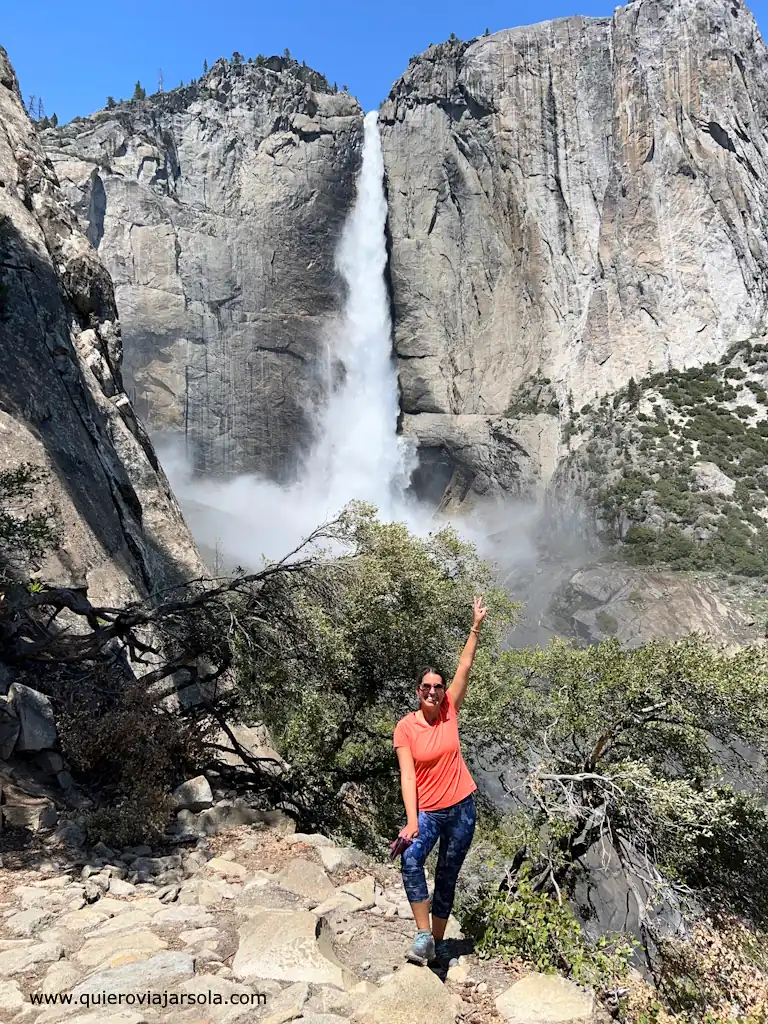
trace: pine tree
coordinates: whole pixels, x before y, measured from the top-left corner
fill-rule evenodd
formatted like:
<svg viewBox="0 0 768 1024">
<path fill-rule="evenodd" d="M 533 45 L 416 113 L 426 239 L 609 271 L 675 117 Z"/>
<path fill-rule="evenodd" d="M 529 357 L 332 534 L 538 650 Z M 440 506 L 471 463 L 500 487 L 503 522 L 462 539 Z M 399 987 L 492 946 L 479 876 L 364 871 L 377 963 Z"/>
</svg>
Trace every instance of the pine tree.
<svg viewBox="0 0 768 1024">
<path fill-rule="evenodd" d="M 140 81 L 137 81 L 132 98 L 140 101 L 146 99 L 146 91 L 141 85 Z"/>
<path fill-rule="evenodd" d="M 106 102 L 106 108 L 112 110 L 116 105 L 115 101 L 112 96 L 108 96 Z"/>
<path fill-rule="evenodd" d="M 629 380 L 627 388 L 627 398 L 631 408 L 635 408 L 639 402 L 640 394 L 640 390 L 633 376 Z"/>
<path fill-rule="evenodd" d="M 241 55 L 238 51 L 234 51 L 232 57 L 232 64 L 235 66 L 240 66 L 243 62 L 244 59 L 242 53 Z"/>
<path fill-rule="evenodd" d="M 487 26 L 484 32 L 484 36 L 487 37 L 491 34 L 490 33 L 489 27 L 488 29 Z"/>
<path fill-rule="evenodd" d="M 35 112 L 36 98 L 34 94 L 31 94 L 28 99 L 27 108 L 27 112 L 29 116 L 34 118 Z"/>
<path fill-rule="evenodd" d="M 204 59 L 203 64 L 203 74 L 207 74 L 208 70 L 208 66 L 207 59 Z"/>
<path fill-rule="evenodd" d="M 292 60 L 290 51 L 288 47 L 286 47 L 283 53 L 283 57 L 287 60 Z"/>
<path fill-rule="evenodd" d="M 58 123 L 58 118 L 56 113 L 54 112 L 51 117 L 50 119 L 50 123 L 53 128 L 57 127 L 59 122 Z"/>
</svg>

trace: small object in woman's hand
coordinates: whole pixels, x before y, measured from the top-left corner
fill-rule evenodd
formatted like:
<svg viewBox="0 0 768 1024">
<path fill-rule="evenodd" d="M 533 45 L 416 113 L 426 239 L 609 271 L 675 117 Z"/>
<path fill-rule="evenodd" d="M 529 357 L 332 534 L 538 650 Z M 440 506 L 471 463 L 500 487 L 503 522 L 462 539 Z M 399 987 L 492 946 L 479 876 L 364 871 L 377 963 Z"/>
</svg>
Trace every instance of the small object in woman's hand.
<svg viewBox="0 0 768 1024">
<path fill-rule="evenodd" d="M 397 856 L 402 854 L 411 844 L 412 840 L 399 835 L 395 841 L 390 844 L 390 859 L 394 860 Z"/>
</svg>

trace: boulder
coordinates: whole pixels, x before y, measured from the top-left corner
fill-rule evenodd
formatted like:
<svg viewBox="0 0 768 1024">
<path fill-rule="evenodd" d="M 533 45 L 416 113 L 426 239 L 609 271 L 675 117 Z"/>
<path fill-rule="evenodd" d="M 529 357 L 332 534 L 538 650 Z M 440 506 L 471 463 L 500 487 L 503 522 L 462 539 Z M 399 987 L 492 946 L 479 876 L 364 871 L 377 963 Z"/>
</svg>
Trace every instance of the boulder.
<svg viewBox="0 0 768 1024">
<path fill-rule="evenodd" d="M 72 876 L 68 874 L 64 874 L 40 880 L 40 881 L 34 883 L 34 887 L 39 887 L 47 889 L 62 889 L 72 884 Z"/>
<path fill-rule="evenodd" d="M 14 914 L 5 921 L 5 929 L 12 935 L 23 938 L 28 938 L 33 936 L 44 926 L 51 921 L 53 915 L 50 910 L 45 910 L 41 908 L 31 908 Z"/>
<path fill-rule="evenodd" d="M 63 847 L 78 848 L 84 846 L 85 842 L 85 833 L 81 826 L 73 821 L 65 820 L 58 823 L 54 836 L 54 840 Z"/>
<path fill-rule="evenodd" d="M 215 857 L 206 863 L 206 870 L 212 873 L 235 879 L 241 879 L 247 877 L 248 872 L 246 868 L 238 863 L 226 860 L 220 857 Z"/>
<path fill-rule="evenodd" d="M 8 760 L 14 751 L 21 729 L 21 725 L 10 698 L 6 696 L 0 696 L 0 760 Z"/>
<path fill-rule="evenodd" d="M 236 1019 L 243 1018 L 249 1022 L 256 1019 L 254 1015 L 261 1008 L 271 1006 L 271 1000 L 266 992 L 259 998 L 263 990 L 259 985 L 256 990 L 250 987 L 216 975 L 208 973 L 197 975 L 181 983 L 177 988 L 177 992 L 200 997 L 200 1006 L 205 1005 L 204 1019 L 207 1024 L 222 1020 L 228 1024 Z M 198 1011 L 192 1019 L 198 1024 L 202 1019 Z M 217 1005 L 217 997 L 221 999 L 221 1005 Z M 263 1018 L 259 1017 L 260 1024 L 263 1024 Z M 233 996 L 237 997 L 235 1001 L 231 1002 Z M 243 998 L 251 996 L 249 1001 Z"/>
<path fill-rule="evenodd" d="M 187 828 L 192 828 L 207 835 L 213 835 L 219 832 L 247 825 L 263 824 L 263 813 L 251 807 L 241 798 L 234 801 L 224 800 L 219 801 L 212 807 L 198 815 L 193 826 L 187 823 Z"/>
<path fill-rule="evenodd" d="M 123 852 L 122 859 L 126 861 L 133 861 L 140 857 L 152 857 L 152 848 L 144 843 L 128 848 Z"/>
<path fill-rule="evenodd" d="M 67 960 L 60 960 L 49 967 L 42 982 L 41 989 L 44 994 L 54 994 L 60 992 L 68 992 L 76 985 L 83 973 Z"/>
<path fill-rule="evenodd" d="M 13 683 L 7 693 L 20 724 L 20 733 L 16 743 L 16 751 L 39 751 L 53 747 L 57 739 L 57 735 L 51 702 L 47 696 L 23 684 Z"/>
<path fill-rule="evenodd" d="M 322 987 L 316 990 L 304 1009 L 304 1017 L 310 1014 L 337 1014 L 348 1017 L 366 994 L 360 991 L 359 985 L 364 983 L 360 983 L 348 991 L 342 991 L 334 988 Z"/>
<path fill-rule="evenodd" d="M 55 962 L 61 958 L 63 948 L 58 943 L 28 939 L 0 940 L 0 979 L 13 977 L 25 973 L 39 964 Z"/>
<path fill-rule="evenodd" d="M 160 900 L 155 897 L 150 897 L 128 901 L 119 900 L 108 897 L 99 899 L 97 906 L 98 911 L 111 916 L 115 916 L 136 911 L 142 911 L 152 915 L 163 909 L 163 905 Z"/>
<path fill-rule="evenodd" d="M 466 963 L 457 962 L 451 962 L 447 972 L 447 980 L 458 985 L 462 985 L 467 982 L 470 975 L 470 966 Z"/>
<path fill-rule="evenodd" d="M 296 821 L 283 811 L 279 809 L 274 809 L 260 812 L 260 820 L 268 827 L 287 835 L 296 833 Z"/>
<path fill-rule="evenodd" d="M 23 993 L 16 982 L 12 981 L 4 981 L 0 980 L 0 1018 L 9 1020 L 17 1013 L 22 1010 L 25 1001 Z"/>
<path fill-rule="evenodd" d="M 354 848 L 324 847 L 320 847 L 318 850 L 322 863 L 326 870 L 330 871 L 345 870 L 361 864 L 364 858 L 362 852 Z"/>
<path fill-rule="evenodd" d="M 448 1024 L 455 1020 L 455 1009 L 450 994 L 434 972 L 407 963 L 373 993 L 365 998 L 354 1011 L 351 1019 L 358 1024 Z"/>
<path fill-rule="evenodd" d="M 115 915 L 86 934 L 87 939 L 103 937 L 150 927 L 152 916 L 145 911 L 133 909 L 131 904 L 127 904 L 126 913 Z M 69 916 L 74 917 L 78 914 L 82 914 L 85 911 L 78 911 Z"/>
<path fill-rule="evenodd" d="M 201 775 L 186 781 L 175 789 L 171 798 L 173 807 L 178 810 L 188 810 L 194 812 L 205 810 L 213 805 L 213 796 L 210 785 L 207 779 Z"/>
<path fill-rule="evenodd" d="M 204 927 L 181 931 L 178 937 L 182 944 L 187 947 L 205 943 L 210 948 L 215 948 L 215 946 L 221 938 L 221 934 L 217 928 L 213 927 Z M 211 943 L 215 944 L 213 946 L 209 945 Z"/>
<path fill-rule="evenodd" d="M 316 848 L 323 847 L 332 847 L 336 844 L 331 839 L 321 834 L 314 833 L 312 834 L 298 833 L 298 832 L 286 837 L 286 841 L 290 844 L 302 843 Z"/>
<path fill-rule="evenodd" d="M 178 901 L 180 905 L 198 905 L 202 907 L 214 906 L 225 899 L 233 899 L 237 893 L 235 887 L 220 879 L 214 878 L 206 879 L 196 878 L 190 881 L 185 882 L 181 888 Z"/>
<path fill-rule="evenodd" d="M 162 952 L 139 962 L 133 962 L 101 970 L 91 975 L 73 990 L 73 1002 L 83 995 L 104 992 L 139 992 L 149 990 L 168 990 L 174 985 L 191 977 L 194 973 L 194 959 L 186 952 Z"/>
<path fill-rule="evenodd" d="M 51 750 L 46 749 L 37 755 L 35 761 L 42 771 L 52 775 L 57 775 L 64 772 L 65 768 L 65 764 L 61 754 Z"/>
<path fill-rule="evenodd" d="M 84 908 L 72 911 L 59 919 L 59 925 L 67 930 L 77 932 L 87 932 L 93 929 L 109 919 L 109 915 L 91 907 L 84 907 Z"/>
<path fill-rule="evenodd" d="M 375 902 L 375 881 L 372 876 L 368 875 L 356 881 L 349 883 L 340 887 L 341 892 L 352 896 L 362 904 L 358 909 L 365 910 L 374 906 Z"/>
<path fill-rule="evenodd" d="M 309 997 L 309 985 L 305 982 L 297 982 L 285 989 L 275 998 L 268 1003 L 268 1012 L 261 1024 L 283 1024 L 300 1016 L 302 1010 Z"/>
<path fill-rule="evenodd" d="M 315 863 L 302 859 L 292 859 L 276 877 L 276 881 L 280 886 L 288 891 L 318 903 L 328 899 L 336 894 L 335 888 L 323 869 Z"/>
<path fill-rule="evenodd" d="M 513 1024 L 562 1024 L 590 1019 L 594 1008 L 594 996 L 561 976 L 533 972 L 505 990 L 495 1001 L 496 1009 L 503 1018 Z"/>
<path fill-rule="evenodd" d="M 41 828 L 51 827 L 56 824 L 58 814 L 53 803 L 47 796 L 30 792 L 31 787 L 2 779 L 0 783 L 3 802 L 0 806 L 0 814 L 7 825 L 18 828 L 25 828 L 35 831 Z"/>
<path fill-rule="evenodd" d="M 156 953 L 167 948 L 167 943 L 148 929 L 144 928 L 137 930 L 117 933 L 88 939 L 74 957 L 77 963 L 87 967 L 118 967 L 135 961 L 147 959 Z"/>
<path fill-rule="evenodd" d="M 111 895 L 115 897 L 124 897 L 136 894 L 136 886 L 116 876 L 110 876 L 109 886 L 108 890 Z"/>
<path fill-rule="evenodd" d="M 49 910 L 54 906 L 59 906 L 67 901 L 69 895 L 60 891 L 50 892 L 37 886 L 14 886 L 12 891 L 14 896 L 22 903 L 22 910 L 28 910 L 34 906 L 39 906 L 43 901 Z"/>
<path fill-rule="evenodd" d="M 155 914 L 152 920 L 152 926 L 157 927 L 180 925 L 199 928 L 208 927 L 214 924 L 214 917 L 201 906 L 197 905 L 176 905 L 170 906 Z"/>
<path fill-rule="evenodd" d="M 350 894 L 337 890 L 332 896 L 312 908 L 312 913 L 317 917 L 323 917 L 334 918 L 356 912 L 363 909 L 363 905 L 360 900 Z"/>
<path fill-rule="evenodd" d="M 255 981 L 261 978 L 318 985 L 326 984 L 345 989 L 358 981 L 336 958 L 332 948 L 330 930 L 326 922 L 308 912 L 296 911 L 269 910 L 256 914 L 242 925 L 239 931 L 239 946 L 232 964 L 233 975 L 241 981 Z"/>
</svg>

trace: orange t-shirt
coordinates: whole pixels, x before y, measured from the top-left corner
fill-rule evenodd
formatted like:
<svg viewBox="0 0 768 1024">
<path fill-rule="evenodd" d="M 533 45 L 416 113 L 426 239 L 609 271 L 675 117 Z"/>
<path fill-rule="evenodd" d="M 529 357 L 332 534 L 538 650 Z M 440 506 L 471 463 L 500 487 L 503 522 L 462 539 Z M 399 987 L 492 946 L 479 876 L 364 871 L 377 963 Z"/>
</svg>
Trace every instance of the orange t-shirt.
<svg viewBox="0 0 768 1024">
<path fill-rule="evenodd" d="M 477 789 L 464 761 L 461 751 L 458 728 L 458 714 L 451 695 L 448 691 L 441 705 L 439 718 L 432 724 L 421 721 L 416 712 L 408 714 L 398 722 L 394 731 L 394 747 L 409 746 L 415 763 L 418 810 L 423 811 L 434 811 L 454 805 L 464 799 Z"/>
</svg>

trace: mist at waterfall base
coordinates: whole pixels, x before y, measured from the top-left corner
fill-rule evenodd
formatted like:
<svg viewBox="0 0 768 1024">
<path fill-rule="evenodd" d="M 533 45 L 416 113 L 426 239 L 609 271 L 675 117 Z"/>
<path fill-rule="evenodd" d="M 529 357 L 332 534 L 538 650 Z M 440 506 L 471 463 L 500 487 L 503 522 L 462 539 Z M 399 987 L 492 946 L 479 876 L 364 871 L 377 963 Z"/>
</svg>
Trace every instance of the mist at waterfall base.
<svg viewBox="0 0 768 1024">
<path fill-rule="evenodd" d="M 296 483 L 284 487 L 254 473 L 221 480 L 194 476 L 182 442 L 169 438 L 154 438 L 158 454 L 205 560 L 215 572 L 228 572 L 241 565 L 246 570 L 258 569 L 264 560 L 281 559 L 322 523 L 334 518 L 349 501 L 356 499 L 374 504 L 380 521 L 403 521 L 414 534 L 425 536 L 447 522 L 408 491 L 410 475 L 417 464 L 416 448 L 396 432 L 399 407 L 397 374 L 393 359 L 390 308 L 385 276 L 387 257 L 385 232 L 387 209 L 384 188 L 384 166 L 375 111 L 365 117 L 363 155 L 355 203 L 345 225 L 335 261 L 346 286 L 346 304 L 328 339 L 328 366 L 338 359 L 345 367 L 344 379 L 317 415 L 314 447 L 307 455 Z M 486 506 L 482 515 L 453 522 L 459 534 L 476 544 L 483 557 L 492 557 L 500 545 L 491 538 L 500 531 L 504 533 L 502 573 L 536 562 L 536 548 L 530 539 L 536 514 L 533 504 Z"/>
<path fill-rule="evenodd" d="M 317 526 L 335 517 L 353 498 L 373 504 L 382 521 L 403 521 L 421 534 L 430 529 L 429 514 L 406 494 L 415 454 L 396 430 L 399 409 L 397 376 L 392 353 L 392 327 L 385 275 L 387 259 L 385 232 L 387 210 L 384 188 L 384 166 L 375 111 L 365 117 L 362 165 L 357 186 L 357 198 L 343 230 L 336 258 L 337 270 L 345 282 L 347 296 L 343 312 L 328 338 L 327 365 L 341 361 L 345 370 L 342 384 L 331 392 L 315 424 L 316 443 L 307 456 L 296 484 L 283 488 L 253 473 L 222 481 L 194 478 L 182 446 L 167 439 L 157 439 L 158 454 L 195 536 L 210 561 L 212 550 L 223 567 L 256 568 L 266 559 L 282 558 Z"/>
</svg>

